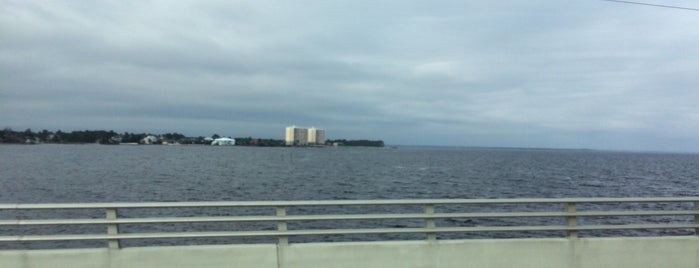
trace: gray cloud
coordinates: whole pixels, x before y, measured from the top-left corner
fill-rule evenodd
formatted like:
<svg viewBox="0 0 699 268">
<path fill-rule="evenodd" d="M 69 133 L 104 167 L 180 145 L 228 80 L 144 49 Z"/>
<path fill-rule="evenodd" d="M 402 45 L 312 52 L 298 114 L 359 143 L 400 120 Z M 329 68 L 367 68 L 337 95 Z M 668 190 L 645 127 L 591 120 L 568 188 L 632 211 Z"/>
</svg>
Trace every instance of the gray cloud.
<svg viewBox="0 0 699 268">
<path fill-rule="evenodd" d="M 0 126 L 21 129 L 114 129 L 118 131 L 177 131 L 192 135 L 216 134 L 280 138 L 287 124 L 326 127 L 329 138 L 381 138 L 392 144 L 593 148 L 597 149 L 699 151 L 694 135 L 699 132 L 698 78 L 699 32 L 687 26 L 699 24 L 696 12 L 623 5 L 601 1 L 566 2 L 546 1 L 466 2 L 358 1 L 344 2 L 322 1 L 283 2 L 265 1 L 141 1 L 59 2 L 3 0 L 0 9 Z"/>
</svg>

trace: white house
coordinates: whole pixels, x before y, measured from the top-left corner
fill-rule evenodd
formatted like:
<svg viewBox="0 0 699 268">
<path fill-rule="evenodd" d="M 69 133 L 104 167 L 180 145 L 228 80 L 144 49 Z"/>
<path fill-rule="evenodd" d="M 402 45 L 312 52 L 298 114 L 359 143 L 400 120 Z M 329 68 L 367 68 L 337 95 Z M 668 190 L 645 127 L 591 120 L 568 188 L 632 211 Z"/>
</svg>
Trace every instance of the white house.
<svg viewBox="0 0 699 268">
<path fill-rule="evenodd" d="M 218 138 L 214 140 L 213 140 L 211 144 L 211 145 L 215 145 L 230 146 L 235 145 L 235 139 L 229 138 Z"/>
<path fill-rule="evenodd" d="M 140 142 L 142 144 L 154 144 L 158 142 L 158 138 L 152 135 L 149 135 L 149 136 L 142 138 Z"/>
</svg>

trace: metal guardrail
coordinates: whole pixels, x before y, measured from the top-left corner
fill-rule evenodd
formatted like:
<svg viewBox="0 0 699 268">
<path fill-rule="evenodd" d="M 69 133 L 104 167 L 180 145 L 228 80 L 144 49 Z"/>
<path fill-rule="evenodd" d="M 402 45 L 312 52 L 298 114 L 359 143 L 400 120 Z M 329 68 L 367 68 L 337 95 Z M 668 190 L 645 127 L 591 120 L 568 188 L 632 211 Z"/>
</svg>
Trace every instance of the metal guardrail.
<svg viewBox="0 0 699 268">
<path fill-rule="evenodd" d="M 364 200 L 221 202 L 165 202 L 143 203 L 90 203 L 68 204 L 0 204 L 0 227 L 101 225 L 107 227 L 106 233 L 97 234 L 43 235 L 7 235 L 0 233 L 0 243 L 35 241 L 107 240 L 109 248 L 120 249 L 120 241 L 134 239 L 244 237 L 275 237 L 280 245 L 289 244 L 288 238 L 298 236 L 376 234 L 425 234 L 427 241 L 436 241 L 437 234 L 456 233 L 547 231 L 565 232 L 567 238 L 575 239 L 580 231 L 656 229 L 675 229 L 692 230 L 699 235 L 699 197 L 664 197 L 660 198 L 568 198 L 546 199 L 430 199 L 408 200 Z M 220 223 L 237 223 L 242 222 L 276 222 L 276 230 L 193 232 L 119 233 L 119 226 L 129 224 Z M 241 207 L 262 208 L 273 208 L 275 213 L 268 215 L 156 217 L 123 218 L 118 216 L 117 211 L 133 209 L 231 208 Z M 424 222 L 423 227 L 308 229 L 290 230 L 286 223 L 295 222 L 328 221 L 352 221 L 356 220 L 418 220 Z M 350 207 L 355 206 L 422 206 L 422 213 L 372 213 L 304 215 L 287 215 L 288 208 L 305 207 Z M 565 224 L 545 225 L 498 226 L 458 226 L 438 227 L 435 220 L 452 219 L 480 219 L 484 218 L 558 218 Z M 6 219 L 2 213 L 9 211 L 62 211 L 76 209 L 96 209 L 104 211 L 105 218 L 39 219 Z M 453 206 L 504 205 L 534 205 L 539 204 L 563 206 L 561 211 L 469 212 L 458 212 L 436 213 L 435 208 Z M 578 219 L 589 217 L 643 217 L 647 216 L 678 216 L 690 218 L 690 220 L 672 223 L 609 224 L 582 225 Z M 685 203 L 685 209 L 661 210 L 577 210 L 580 204 L 594 205 L 599 204 L 661 204 L 666 203 Z"/>
</svg>

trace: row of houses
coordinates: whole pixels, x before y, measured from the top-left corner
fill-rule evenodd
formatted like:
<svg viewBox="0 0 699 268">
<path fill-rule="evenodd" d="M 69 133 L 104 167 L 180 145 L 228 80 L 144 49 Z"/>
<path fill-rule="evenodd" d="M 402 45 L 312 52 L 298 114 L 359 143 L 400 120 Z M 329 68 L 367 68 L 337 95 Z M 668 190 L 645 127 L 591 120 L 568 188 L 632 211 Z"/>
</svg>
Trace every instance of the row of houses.
<svg viewBox="0 0 699 268">
<path fill-rule="evenodd" d="M 199 144 L 222 145 L 235 145 L 235 139 L 231 138 L 221 137 L 214 138 L 210 137 L 202 138 L 203 137 L 195 138 L 183 138 L 176 140 L 171 139 L 167 139 L 162 136 L 149 135 L 139 140 L 138 144 L 143 144 L 148 145 L 155 144 L 168 145 L 191 144 Z"/>
<path fill-rule="evenodd" d="M 304 128 L 293 125 L 286 128 L 285 141 L 287 146 L 297 146 L 320 145 L 325 145 L 325 130 L 313 127 L 309 128 Z"/>
</svg>

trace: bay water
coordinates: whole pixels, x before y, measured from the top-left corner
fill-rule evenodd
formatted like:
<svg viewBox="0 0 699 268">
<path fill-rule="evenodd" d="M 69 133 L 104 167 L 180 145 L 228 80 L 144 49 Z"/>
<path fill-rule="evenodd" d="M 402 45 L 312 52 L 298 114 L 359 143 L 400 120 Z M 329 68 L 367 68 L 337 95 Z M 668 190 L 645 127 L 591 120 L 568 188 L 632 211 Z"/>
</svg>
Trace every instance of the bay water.
<svg viewBox="0 0 699 268">
<path fill-rule="evenodd" d="M 666 197 L 699 196 L 699 154 L 619 152 L 580 150 L 432 147 L 389 147 L 379 148 L 357 147 L 294 148 L 191 146 L 67 145 L 43 144 L 39 145 L 0 145 L 0 203 L 162 202 L 199 201 L 310 200 L 367 199 L 464 198 L 639 197 Z M 438 226 L 466 226 L 523 224 L 494 219 L 470 220 L 447 219 Z M 422 222 L 388 221 L 379 225 L 385 227 L 419 227 Z M 205 230 L 226 228 L 275 229 L 273 224 L 269 226 L 210 226 Z M 531 234 L 477 234 L 470 237 L 517 237 Z M 187 211 L 192 215 L 228 215 L 226 211 Z M 329 213 L 310 209 L 288 212 L 294 214 Z M 32 217 L 28 215 L 4 213 L 0 218 Z M 312 223 L 298 228 L 325 228 L 323 224 Z M 138 231 L 163 231 L 155 227 L 137 227 Z M 653 218 L 643 222 L 657 222 L 677 219 Z M 310 238 L 319 241 L 338 240 L 331 237 Z M 186 230 L 191 227 L 172 225 L 173 230 Z M 524 224 L 547 224 L 547 219 Z M 499 206 L 480 210 L 506 210 Z M 348 240 L 367 240 L 363 235 Z M 164 241 L 160 244 L 178 244 L 171 241 Z M 102 217 L 101 211 L 91 217 Z M 622 234 L 636 235 L 624 230 Z M 202 243 L 217 242 L 209 239 Z M 237 211 L 242 214 L 255 212 Z M 412 208 L 400 208 L 406 212 Z"/>
</svg>

